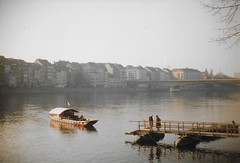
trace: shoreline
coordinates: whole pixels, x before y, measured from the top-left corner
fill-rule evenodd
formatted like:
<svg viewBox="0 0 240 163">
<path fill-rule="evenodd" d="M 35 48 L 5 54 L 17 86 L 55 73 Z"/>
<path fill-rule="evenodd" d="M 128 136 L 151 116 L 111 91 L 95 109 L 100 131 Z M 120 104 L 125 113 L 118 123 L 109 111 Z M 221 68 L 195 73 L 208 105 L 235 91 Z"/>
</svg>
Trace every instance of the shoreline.
<svg viewBox="0 0 240 163">
<path fill-rule="evenodd" d="M 9 94 L 49 94 L 66 93 L 82 93 L 99 92 L 127 92 L 132 90 L 125 88 L 6 88 L 4 89 L 0 89 L 0 95 Z"/>
<path fill-rule="evenodd" d="M 48 94 L 67 93 L 123 93 L 142 92 L 170 92 L 169 89 L 169 88 L 154 89 L 142 88 L 22 88 L 16 87 L 18 88 L 0 88 L 0 95 L 17 94 Z M 240 88 L 238 87 L 220 87 L 216 88 L 212 87 L 191 87 L 193 88 L 181 89 L 181 91 L 178 91 L 175 93 L 180 92 L 178 93 L 185 92 L 193 91 L 206 92 L 212 91 L 215 92 L 236 92 L 240 91 Z"/>
</svg>

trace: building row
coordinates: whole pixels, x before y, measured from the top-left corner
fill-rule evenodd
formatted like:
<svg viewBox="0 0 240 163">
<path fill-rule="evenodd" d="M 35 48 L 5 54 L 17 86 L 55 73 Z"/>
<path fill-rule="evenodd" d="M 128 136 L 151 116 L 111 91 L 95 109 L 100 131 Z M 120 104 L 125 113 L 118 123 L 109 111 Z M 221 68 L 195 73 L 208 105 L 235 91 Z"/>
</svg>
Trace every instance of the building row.
<svg viewBox="0 0 240 163">
<path fill-rule="evenodd" d="M 59 61 L 52 64 L 48 61 L 44 59 L 37 59 L 34 63 L 29 63 L 19 59 L 5 58 L 4 56 L 0 56 L 0 87 L 56 87 L 60 88 L 71 87 L 126 87 L 128 81 L 144 82 L 153 81 L 183 80 L 196 80 L 203 79 L 203 75 L 200 71 L 193 69 L 185 68 L 187 69 L 175 69 L 171 70 L 167 69 L 162 69 L 155 67 L 151 67 L 133 66 L 129 65 L 125 67 L 120 64 L 110 63 L 95 63 L 91 62 L 87 63 L 82 63 L 63 61 Z"/>
<path fill-rule="evenodd" d="M 234 78 L 240 78 L 240 72 L 235 72 L 234 74 Z"/>
</svg>

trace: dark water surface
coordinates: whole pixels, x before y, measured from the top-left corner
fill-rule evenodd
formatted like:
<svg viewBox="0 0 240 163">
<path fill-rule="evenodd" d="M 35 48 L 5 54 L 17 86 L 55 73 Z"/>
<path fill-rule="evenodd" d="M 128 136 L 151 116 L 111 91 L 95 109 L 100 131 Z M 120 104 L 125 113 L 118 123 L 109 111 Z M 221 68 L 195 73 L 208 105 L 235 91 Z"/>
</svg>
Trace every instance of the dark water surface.
<svg viewBox="0 0 240 163">
<path fill-rule="evenodd" d="M 179 136 L 175 135 L 166 135 L 163 141 L 157 147 L 139 146 L 124 143 L 126 140 L 133 141 L 136 137 L 124 135 L 125 133 L 137 129 L 137 124 L 128 122 L 130 120 L 140 120 L 147 119 L 149 115 L 159 115 L 161 119 L 166 120 L 200 121 L 215 122 L 230 122 L 234 119 L 236 123 L 240 123 L 240 93 L 216 93 L 194 92 L 186 92 L 172 93 L 168 92 L 152 93 L 143 92 L 141 93 L 95 93 L 73 94 L 39 94 L 17 95 L 0 95 L 0 162 L 22 162 L 26 163 L 35 162 L 92 162 L 100 163 L 117 162 L 205 162 L 240 162 L 240 138 L 227 138 L 221 139 L 211 142 L 200 143 L 195 149 L 181 150 L 172 147 L 174 140 Z M 73 108 L 76 108 L 87 117 L 100 120 L 96 123 L 94 128 L 87 129 L 59 123 L 51 122 L 48 112 L 53 108 L 58 106 L 62 107 L 66 107 L 66 101 L 70 102 Z"/>
</svg>

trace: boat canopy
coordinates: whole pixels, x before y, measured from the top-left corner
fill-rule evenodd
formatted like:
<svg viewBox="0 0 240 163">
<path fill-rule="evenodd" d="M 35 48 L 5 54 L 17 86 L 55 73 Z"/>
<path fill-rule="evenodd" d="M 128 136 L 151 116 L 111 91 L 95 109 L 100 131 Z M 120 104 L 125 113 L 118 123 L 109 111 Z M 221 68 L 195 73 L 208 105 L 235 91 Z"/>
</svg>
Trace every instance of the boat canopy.
<svg viewBox="0 0 240 163">
<path fill-rule="evenodd" d="M 73 109 L 67 108 L 63 108 L 57 107 L 59 108 L 55 108 L 50 111 L 49 114 L 56 114 L 60 115 L 62 113 L 66 111 L 70 111 L 77 112 L 79 111 Z"/>
</svg>

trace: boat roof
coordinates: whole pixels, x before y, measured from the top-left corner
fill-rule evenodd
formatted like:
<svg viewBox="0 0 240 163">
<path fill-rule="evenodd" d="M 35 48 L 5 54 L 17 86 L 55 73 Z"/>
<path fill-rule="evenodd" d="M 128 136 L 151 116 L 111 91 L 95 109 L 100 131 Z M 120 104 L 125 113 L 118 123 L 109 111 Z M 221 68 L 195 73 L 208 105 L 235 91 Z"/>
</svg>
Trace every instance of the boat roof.
<svg viewBox="0 0 240 163">
<path fill-rule="evenodd" d="M 58 107 L 53 109 L 48 113 L 51 114 L 60 114 L 65 111 L 70 110 L 75 111 L 73 112 L 77 112 L 79 111 L 69 108 L 64 108 Z"/>
</svg>

